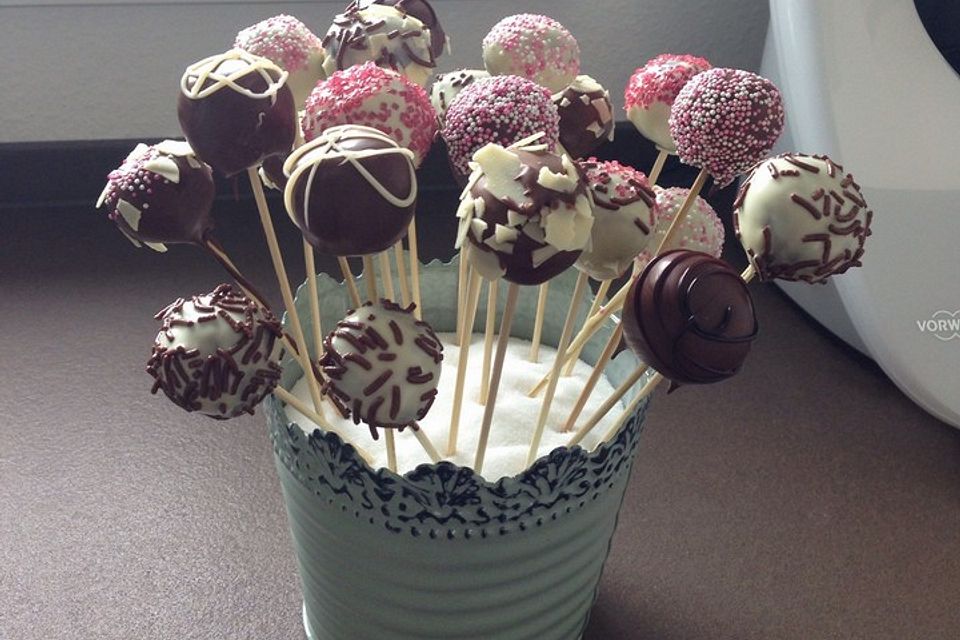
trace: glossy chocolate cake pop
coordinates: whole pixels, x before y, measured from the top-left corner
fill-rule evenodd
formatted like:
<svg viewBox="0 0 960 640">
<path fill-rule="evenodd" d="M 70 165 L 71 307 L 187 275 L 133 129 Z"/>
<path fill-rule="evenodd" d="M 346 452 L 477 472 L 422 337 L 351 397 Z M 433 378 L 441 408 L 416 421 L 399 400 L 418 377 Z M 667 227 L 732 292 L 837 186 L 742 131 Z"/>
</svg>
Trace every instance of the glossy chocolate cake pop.
<svg viewBox="0 0 960 640">
<path fill-rule="evenodd" d="M 287 85 L 291 90 L 296 106 L 301 106 L 318 81 L 325 77 L 323 66 L 325 56 L 320 39 L 299 20 L 289 15 L 281 14 L 262 21 L 239 32 L 233 46 L 255 55 L 267 58 L 288 73 Z"/>
<path fill-rule="evenodd" d="M 177 300 L 157 314 L 156 318 L 162 322 L 162 327 L 156 338 L 147 371 L 155 380 L 152 392 L 163 391 L 171 401 L 188 411 L 197 411 L 217 419 L 228 419 L 246 413 L 252 414 L 255 408 L 277 385 L 282 370 L 279 364 L 281 327 L 271 312 L 259 306 L 228 284 L 222 284 L 210 293 Z"/>
<path fill-rule="evenodd" d="M 288 74 L 268 59 L 235 49 L 225 53 L 207 58 L 188 67 L 181 80 L 181 92 L 178 99 L 178 117 L 185 136 L 199 157 L 225 176 L 232 176 L 258 165 L 269 155 L 286 153 L 292 148 L 296 130 L 296 120 L 292 92 L 285 85 Z"/>
<path fill-rule="evenodd" d="M 166 140 L 155 145 L 139 144 L 128 156 L 120 167 L 110 173 L 96 206 L 108 208 L 108 216 L 135 246 L 147 246 L 157 251 L 166 251 L 166 244 L 186 243 L 201 244 L 214 226 L 211 211 L 215 190 L 211 169 L 197 158 L 189 144 L 182 141 Z"/>
<path fill-rule="evenodd" d="M 578 164 L 586 177 L 592 193 L 594 205 L 594 221 L 591 233 L 591 246 L 582 253 L 576 263 L 576 267 L 596 280 L 610 280 L 618 277 L 631 266 L 637 255 L 647 247 L 656 222 L 656 196 L 643 173 L 614 161 L 602 162 L 593 158 Z"/>
<path fill-rule="evenodd" d="M 560 118 L 559 125 L 559 140 L 565 150 L 575 158 L 584 158 L 592 154 L 605 142 L 613 140 L 614 132 L 613 108 L 608 91 L 589 75 L 580 75 L 564 90 L 552 98 L 557 105 Z"/>
<path fill-rule="evenodd" d="M 624 337 L 628 345 L 643 361 L 676 384 L 702 384 L 718 382 L 737 373 L 748 355 L 752 341 L 757 333 L 757 323 L 751 296 L 739 274 L 724 262 L 700 252 L 677 250 L 662 254 L 649 263 L 632 285 L 623 310 Z"/>
<path fill-rule="evenodd" d="M 353 0 L 348 10 L 357 9 L 363 9 L 375 4 L 395 7 L 402 12 L 410 15 L 421 21 L 430 32 L 430 49 L 435 60 L 440 57 L 448 45 L 448 39 L 440 22 L 433 8 L 427 0 Z"/>
<path fill-rule="evenodd" d="M 490 78 L 490 74 L 486 70 L 474 69 L 462 69 L 437 75 L 431 87 L 430 98 L 439 122 L 443 124 L 448 107 L 463 90 L 477 80 Z"/>
<path fill-rule="evenodd" d="M 502 277 L 510 282 L 523 285 L 541 284 L 573 265 L 583 249 L 589 246 L 593 218 L 591 197 L 585 178 L 568 155 L 558 156 L 538 147 L 510 148 L 488 143 L 473 156 L 475 166 L 457 212 L 460 223 L 456 245 L 458 249 L 469 239 L 467 258 L 485 279 L 494 280 Z"/>
<path fill-rule="evenodd" d="M 403 308 L 385 299 L 375 303 L 367 301 L 360 308 L 349 313 L 324 340 L 324 354 L 319 363 L 326 378 L 325 391 L 333 400 L 344 417 L 352 418 L 355 424 L 364 423 L 370 426 L 373 437 L 377 437 L 376 428 L 402 428 L 424 418 L 434 402 L 440 377 L 443 346 L 428 323 L 416 319 L 412 312 L 413 306 Z"/>
<path fill-rule="evenodd" d="M 669 121 L 670 132 L 676 144 L 678 156 L 683 163 L 704 169 L 714 178 L 715 185 L 722 188 L 767 156 L 783 130 L 784 122 L 784 111 L 780 92 L 772 82 L 756 74 L 736 69 L 713 68 L 696 75 L 682 88 L 673 105 Z"/>
<path fill-rule="evenodd" d="M 552 93 L 561 92 L 574 81 L 580 70 L 580 51 L 577 41 L 565 27 L 555 20 L 546 16 L 531 14 L 519 14 L 504 18 L 493 27 L 483 40 L 483 58 L 486 69 L 493 75 L 517 75 L 528 79 L 547 88 Z"/>
<path fill-rule="evenodd" d="M 322 42 L 327 55 L 324 68 L 328 76 L 337 71 L 370 61 L 381 67 L 388 68 L 404 75 L 424 88 L 436 66 L 435 57 L 431 50 L 431 33 L 424 23 L 412 15 L 386 4 L 369 4 L 363 8 L 352 6 L 342 14 L 337 15 Z"/>
<path fill-rule="evenodd" d="M 825 156 L 814 156 L 792 153 L 765 160 L 756 166 L 742 186 L 735 202 L 734 225 L 737 235 L 762 280 L 780 279 L 822 283 L 832 275 L 844 273 L 848 268 L 860 266 L 873 215 L 852 175 Z"/>
<path fill-rule="evenodd" d="M 417 196 L 417 180 L 413 163 L 413 152 L 398 146 L 393 139 L 377 129 L 355 125 L 345 125 L 331 128 L 291 153 L 284 166 L 284 172 L 288 177 L 285 193 L 285 205 L 290 216 L 309 243 L 323 252 L 339 256 L 366 255 L 386 250 L 403 237 L 414 214 Z"/>
</svg>

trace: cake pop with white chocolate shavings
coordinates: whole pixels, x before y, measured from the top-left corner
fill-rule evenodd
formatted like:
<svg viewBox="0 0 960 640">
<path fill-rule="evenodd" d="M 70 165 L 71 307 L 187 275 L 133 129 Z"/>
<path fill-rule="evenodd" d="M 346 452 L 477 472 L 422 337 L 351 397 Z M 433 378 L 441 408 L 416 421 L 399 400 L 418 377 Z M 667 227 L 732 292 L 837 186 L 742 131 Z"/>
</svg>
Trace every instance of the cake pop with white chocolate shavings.
<svg viewBox="0 0 960 640">
<path fill-rule="evenodd" d="M 430 32 L 430 49 L 435 60 L 440 57 L 448 45 L 448 39 L 440 22 L 433 8 L 427 0 L 354 0 L 347 10 L 358 9 L 364 9 L 372 5 L 378 5 L 393 6 L 402 12 L 410 15 L 421 21 Z"/>
<path fill-rule="evenodd" d="M 162 327 L 156 338 L 147 371 L 154 378 L 153 393 L 162 390 L 171 401 L 188 411 L 197 411 L 217 419 L 228 419 L 246 413 L 252 414 L 257 404 L 273 390 L 280 378 L 281 368 L 279 364 L 281 328 L 279 323 L 269 310 L 259 306 L 228 284 L 222 284 L 210 293 L 177 300 L 157 314 L 156 318 L 162 322 Z"/>
<path fill-rule="evenodd" d="M 866 239 L 871 233 L 872 212 L 852 175 L 827 157 L 790 153 L 765 160 L 754 167 L 738 193 L 734 206 L 734 229 L 761 280 L 781 279 L 821 283 L 832 275 L 841 274 L 850 268 L 860 266 Z"/>
<path fill-rule="evenodd" d="M 519 14 L 502 18 L 483 39 L 483 58 L 486 69 L 493 75 L 519 75 L 545 87 L 552 93 L 560 92 L 574 81 L 580 70 L 580 50 L 577 41 L 567 29 L 554 19 L 542 15 L 530 14 Z"/>
<path fill-rule="evenodd" d="M 255 55 L 266 57 L 288 73 L 287 85 L 292 92 L 295 104 L 302 105 L 308 95 L 318 81 L 325 77 L 323 65 L 325 56 L 320 39 L 299 20 L 289 15 L 281 14 L 267 19 L 240 31 L 236 37 L 234 46 Z"/>
<path fill-rule="evenodd" d="M 412 312 L 414 306 L 404 308 L 385 299 L 376 303 L 368 301 L 348 314 L 324 340 L 324 353 L 319 362 L 326 379 L 325 391 L 333 400 L 344 417 L 352 418 L 355 424 L 363 423 L 369 425 L 373 438 L 377 438 L 376 428 L 402 428 L 413 425 L 427 414 L 436 396 L 443 356 L 443 345 L 428 323 L 416 319 Z"/>
<path fill-rule="evenodd" d="M 613 108 L 608 91 L 589 75 L 580 75 L 565 89 L 552 98 L 557 105 L 560 118 L 559 129 L 559 139 L 564 148 L 575 158 L 585 158 L 597 150 L 604 142 L 613 140 L 614 128 Z"/>
</svg>

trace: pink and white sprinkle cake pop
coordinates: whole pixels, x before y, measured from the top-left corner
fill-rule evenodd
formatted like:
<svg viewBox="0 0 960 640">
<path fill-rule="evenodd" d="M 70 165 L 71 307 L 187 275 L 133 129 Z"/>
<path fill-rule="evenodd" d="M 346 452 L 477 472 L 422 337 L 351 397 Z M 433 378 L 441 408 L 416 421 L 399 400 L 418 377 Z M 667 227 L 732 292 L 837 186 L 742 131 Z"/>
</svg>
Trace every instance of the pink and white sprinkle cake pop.
<svg viewBox="0 0 960 640">
<path fill-rule="evenodd" d="M 383 69 L 370 62 L 332 73 L 328 79 L 319 83 L 307 99 L 301 122 L 305 140 L 310 141 L 331 127 L 346 124 L 360 125 L 375 128 L 389 135 L 401 146 L 412 150 L 418 167 L 432 145 L 437 131 L 436 115 L 425 90 L 400 74 L 388 69 Z"/>
<path fill-rule="evenodd" d="M 325 56 L 320 39 L 299 20 L 289 15 L 282 14 L 267 19 L 240 31 L 237 35 L 234 46 L 250 53 L 267 58 L 281 68 L 288 72 L 287 85 L 292 92 L 296 104 L 301 106 L 317 82 L 325 76 L 323 65 Z"/>
<path fill-rule="evenodd" d="M 670 132 L 676 143 L 678 154 L 682 162 L 706 170 L 714 179 L 716 186 L 723 187 L 768 155 L 784 127 L 784 111 L 780 92 L 772 82 L 756 74 L 741 70 L 725 68 L 714 68 L 696 75 L 680 90 L 669 118 Z"/>
<path fill-rule="evenodd" d="M 483 40 L 483 58 L 486 69 L 493 75 L 517 75 L 533 81 L 549 89 L 551 93 L 559 93 L 574 81 L 580 70 L 580 51 L 577 41 L 567 29 L 557 21 L 545 16 L 532 14 L 519 14 L 504 18 L 493 27 Z"/>
<path fill-rule="evenodd" d="M 676 150 L 676 144 L 671 136 L 668 122 L 672 106 L 681 89 L 695 75 L 711 68 L 709 61 L 700 57 L 689 55 L 661 54 L 650 60 L 642 67 L 636 69 L 625 88 L 624 107 L 630 120 L 642 135 L 656 144 L 658 148 L 673 154 Z"/>
<path fill-rule="evenodd" d="M 470 175 L 469 163 L 474 153 L 488 143 L 508 146 L 532 135 L 540 133 L 545 134 L 538 142 L 546 145 L 551 152 L 557 143 L 559 134 L 559 114 L 550 92 L 545 88 L 521 77 L 511 75 L 494 77 L 476 81 L 461 92 L 449 107 L 441 134 L 447 145 L 452 167 L 461 178 Z"/>
<path fill-rule="evenodd" d="M 718 259 L 721 255 L 725 237 L 724 226 L 714 209 L 702 198 L 698 195 L 669 242 L 660 253 L 681 249 L 706 253 Z M 666 189 L 655 185 L 654 190 L 657 200 L 657 219 L 653 234 L 646 249 L 637 257 L 638 266 L 642 268 L 651 260 L 653 252 L 664 237 L 689 193 L 689 189 L 674 187 Z"/>
</svg>

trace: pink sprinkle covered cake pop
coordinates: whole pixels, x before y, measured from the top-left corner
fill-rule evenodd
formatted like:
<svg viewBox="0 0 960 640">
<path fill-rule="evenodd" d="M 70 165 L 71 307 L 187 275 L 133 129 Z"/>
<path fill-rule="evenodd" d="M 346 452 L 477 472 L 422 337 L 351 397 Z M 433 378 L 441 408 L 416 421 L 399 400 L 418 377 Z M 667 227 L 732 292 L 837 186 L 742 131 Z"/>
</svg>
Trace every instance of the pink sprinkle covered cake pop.
<svg viewBox="0 0 960 640">
<path fill-rule="evenodd" d="M 282 14 L 267 19 L 240 31 L 237 35 L 234 46 L 253 54 L 264 57 L 288 72 L 287 85 L 292 92 L 296 104 L 301 106 L 317 82 L 325 76 L 323 65 L 325 56 L 320 39 L 299 20 L 289 15 Z"/>
<path fill-rule="evenodd" d="M 415 154 L 415 163 L 418 167 L 432 145 L 437 130 L 436 115 L 425 90 L 405 77 L 388 69 L 383 69 L 370 62 L 336 72 L 328 79 L 318 84 L 307 100 L 301 122 L 305 140 L 312 140 L 331 127 L 346 124 L 362 125 L 378 129 L 390 136 L 401 146 L 410 149 Z"/>
<path fill-rule="evenodd" d="M 723 187 L 768 155 L 784 127 L 784 112 L 780 92 L 772 82 L 756 74 L 741 70 L 725 68 L 715 68 L 696 75 L 680 90 L 669 118 L 670 132 L 676 143 L 678 154 L 682 162 L 706 170 L 714 179 L 716 186 Z"/>
<path fill-rule="evenodd" d="M 702 198 L 698 195 L 669 242 L 660 253 L 679 249 L 683 249 L 705 253 L 719 259 L 721 254 L 725 237 L 723 224 L 714 209 Z M 657 202 L 657 219 L 653 234 L 646 249 L 637 257 L 638 266 L 642 268 L 651 260 L 654 252 L 672 223 L 689 193 L 689 189 L 676 187 L 668 188 L 654 186 Z"/>
<path fill-rule="evenodd" d="M 559 93 L 575 80 L 580 68 L 580 51 L 577 41 L 565 27 L 555 20 L 545 16 L 532 14 L 520 14 L 503 18 L 483 39 L 483 58 L 485 66 L 492 75 L 517 75 L 533 81 L 549 89 L 551 93 Z"/>
<path fill-rule="evenodd" d="M 643 67 L 637 68 L 626 86 L 624 107 L 630 120 L 642 135 L 656 144 L 659 148 L 672 153 L 676 152 L 676 144 L 671 136 L 668 122 L 672 105 L 683 86 L 695 75 L 711 68 L 709 61 L 700 57 L 689 55 L 661 54 L 650 60 Z"/>
<path fill-rule="evenodd" d="M 447 145 L 453 170 L 462 178 L 470 174 L 469 162 L 476 151 L 489 143 L 507 146 L 538 133 L 545 134 L 538 142 L 546 145 L 551 152 L 557 143 L 559 134 L 559 114 L 549 90 L 519 76 L 499 76 L 476 81 L 462 91 L 449 107 L 441 134 Z"/>
</svg>

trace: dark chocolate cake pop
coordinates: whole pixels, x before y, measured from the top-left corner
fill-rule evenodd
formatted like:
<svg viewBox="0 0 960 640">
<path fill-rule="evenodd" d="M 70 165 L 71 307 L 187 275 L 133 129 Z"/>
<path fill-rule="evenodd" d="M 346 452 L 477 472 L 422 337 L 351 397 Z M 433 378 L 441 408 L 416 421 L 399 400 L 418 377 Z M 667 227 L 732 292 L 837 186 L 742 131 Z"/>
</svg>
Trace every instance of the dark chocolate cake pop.
<svg viewBox="0 0 960 640">
<path fill-rule="evenodd" d="M 285 202 L 288 213 L 310 243 L 320 251 L 339 256 L 367 255 L 386 250 L 403 237 L 414 214 L 417 196 L 417 180 L 413 163 L 414 153 L 398 145 L 391 137 L 376 129 L 355 125 L 344 125 L 331 128 L 293 152 L 284 164 L 284 172 L 288 177 L 285 193 Z"/>
<path fill-rule="evenodd" d="M 394 6 L 402 12 L 420 20 L 430 33 L 430 49 L 434 58 L 440 57 L 447 45 L 447 37 L 439 20 L 432 6 L 425 0 L 355 0 L 348 6 L 348 11 L 356 9 L 364 9 L 374 4 Z"/>
<path fill-rule="evenodd" d="M 631 287 L 623 311 L 624 337 L 629 347 L 646 363 L 676 384 L 701 384 L 718 382 L 737 373 L 749 352 L 751 344 L 757 333 L 757 322 L 750 294 L 740 275 L 724 262 L 703 253 L 685 250 L 676 250 L 662 254 L 649 263 Z"/>
<path fill-rule="evenodd" d="M 184 134 L 198 156 L 227 178 L 260 164 L 267 156 L 285 153 L 292 148 L 296 131 L 296 116 L 292 93 L 285 85 L 288 74 L 268 59 L 236 49 L 200 61 L 187 68 L 181 80 L 181 90 L 178 100 L 178 117 Z"/>
<path fill-rule="evenodd" d="M 108 216 L 136 246 L 147 246 L 157 251 L 166 251 L 165 244 L 188 243 L 201 244 L 214 225 L 210 213 L 215 191 L 211 168 L 197 159 L 189 144 L 181 141 L 166 140 L 151 147 L 141 143 L 130 153 L 121 166 L 109 174 L 107 183 L 97 203 L 97 207 L 106 206 L 109 211 Z"/>
<path fill-rule="evenodd" d="M 608 91 L 589 75 L 579 75 L 569 87 L 554 96 L 553 100 L 557 106 L 560 118 L 559 125 L 559 139 L 564 148 L 575 158 L 579 159 L 589 157 L 605 142 L 613 140 L 614 126 L 613 108 Z"/>
</svg>

